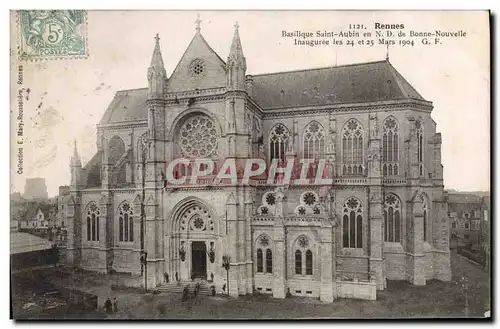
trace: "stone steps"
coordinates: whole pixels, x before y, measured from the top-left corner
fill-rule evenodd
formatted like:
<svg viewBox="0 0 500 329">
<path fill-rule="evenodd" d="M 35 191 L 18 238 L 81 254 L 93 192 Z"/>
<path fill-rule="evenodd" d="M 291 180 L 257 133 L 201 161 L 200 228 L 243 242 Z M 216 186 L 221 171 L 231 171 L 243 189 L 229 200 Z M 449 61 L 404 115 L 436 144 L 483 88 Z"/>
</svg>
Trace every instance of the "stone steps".
<svg viewBox="0 0 500 329">
<path fill-rule="evenodd" d="M 192 294 L 194 289 L 197 282 L 192 282 L 189 281 L 185 282 L 179 282 L 181 283 L 173 282 L 164 284 L 160 286 L 156 287 L 156 290 L 163 292 L 174 293 L 182 294 L 183 290 L 184 290 L 185 286 L 189 286 L 189 293 Z M 200 281 L 200 290 L 199 294 L 204 295 L 211 296 L 210 287 L 211 283 L 204 281 Z"/>
</svg>

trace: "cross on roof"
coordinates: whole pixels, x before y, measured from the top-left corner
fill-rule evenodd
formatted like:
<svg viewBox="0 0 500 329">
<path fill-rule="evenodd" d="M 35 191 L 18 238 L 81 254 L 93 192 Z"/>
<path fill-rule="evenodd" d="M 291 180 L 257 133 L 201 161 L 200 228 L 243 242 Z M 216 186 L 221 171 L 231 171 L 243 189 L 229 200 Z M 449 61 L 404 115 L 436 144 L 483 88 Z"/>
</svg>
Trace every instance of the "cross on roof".
<svg viewBox="0 0 500 329">
<path fill-rule="evenodd" d="M 200 25 L 202 21 L 200 18 L 200 16 L 201 15 L 197 14 L 197 18 L 195 22 L 196 24 L 196 31 L 199 32 L 200 32 L 201 28 Z"/>
<path fill-rule="evenodd" d="M 159 43 L 160 37 L 159 38 L 159 33 L 157 33 L 154 39 L 155 39 L 156 43 Z"/>
<path fill-rule="evenodd" d="M 239 25 L 237 21 L 236 22 L 234 26 L 234 27 L 237 31 L 239 29 Z"/>
</svg>

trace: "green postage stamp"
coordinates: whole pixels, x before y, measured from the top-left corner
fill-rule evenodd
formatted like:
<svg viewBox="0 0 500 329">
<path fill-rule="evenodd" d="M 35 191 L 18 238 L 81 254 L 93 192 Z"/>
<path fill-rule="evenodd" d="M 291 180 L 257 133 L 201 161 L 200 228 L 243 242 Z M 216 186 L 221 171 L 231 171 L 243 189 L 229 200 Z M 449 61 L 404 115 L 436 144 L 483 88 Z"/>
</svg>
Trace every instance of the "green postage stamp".
<svg viewBox="0 0 500 329">
<path fill-rule="evenodd" d="M 19 51 L 20 58 L 26 60 L 53 59 L 79 58 L 88 56 L 87 33 L 87 14 L 85 10 L 21 10 L 19 13 L 20 38 Z"/>
</svg>

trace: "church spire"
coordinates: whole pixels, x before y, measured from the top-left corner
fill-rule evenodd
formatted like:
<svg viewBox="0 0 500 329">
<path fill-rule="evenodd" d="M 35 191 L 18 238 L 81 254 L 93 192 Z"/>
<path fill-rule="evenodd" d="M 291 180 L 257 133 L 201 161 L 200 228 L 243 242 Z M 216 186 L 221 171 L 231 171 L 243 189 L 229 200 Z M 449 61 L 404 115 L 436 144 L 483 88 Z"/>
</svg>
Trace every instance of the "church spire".
<svg viewBox="0 0 500 329">
<path fill-rule="evenodd" d="M 243 54 L 243 52 L 239 32 L 239 26 L 236 21 L 235 28 L 233 38 L 227 62 L 226 66 L 227 70 L 227 86 L 229 90 L 246 90 L 246 60 Z"/>
<path fill-rule="evenodd" d="M 235 65 L 239 66 L 244 69 L 246 69 L 246 60 L 243 54 L 243 52 L 240 38 L 239 33 L 239 25 L 237 21 L 234 26 L 235 30 L 234 31 L 233 38 L 228 59 L 228 65 Z"/>
<path fill-rule="evenodd" d="M 160 39 L 159 34 L 157 33 L 154 39 L 155 39 L 155 44 L 150 66 L 153 67 L 164 68 L 164 65 L 161 52 L 159 41 Z"/>
<path fill-rule="evenodd" d="M 161 53 L 159 42 L 160 38 L 158 32 L 155 37 L 155 44 L 152 57 L 150 66 L 148 69 L 148 84 L 149 90 L 148 97 L 151 99 L 162 98 L 167 77 Z"/>
<path fill-rule="evenodd" d="M 76 139 L 74 141 L 74 146 L 73 155 L 71 159 L 71 166 L 74 167 L 81 167 L 81 161 L 78 153 Z"/>
</svg>

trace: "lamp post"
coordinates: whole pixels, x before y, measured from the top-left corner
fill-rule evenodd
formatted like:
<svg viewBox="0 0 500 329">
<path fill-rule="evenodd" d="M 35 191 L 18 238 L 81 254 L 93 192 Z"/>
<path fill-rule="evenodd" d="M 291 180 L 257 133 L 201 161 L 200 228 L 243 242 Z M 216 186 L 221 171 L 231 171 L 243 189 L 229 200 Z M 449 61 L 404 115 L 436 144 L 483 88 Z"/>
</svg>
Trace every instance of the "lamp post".
<svg viewBox="0 0 500 329">
<path fill-rule="evenodd" d="M 140 256 L 141 266 L 141 270 L 143 270 L 144 276 L 144 282 L 145 292 L 147 292 L 147 252 L 141 252 L 141 258 Z"/>
<path fill-rule="evenodd" d="M 465 316 L 468 317 L 468 290 L 469 286 L 468 277 L 462 277 L 459 282 L 461 290 L 464 296 L 465 301 L 464 304 L 465 312 Z"/>
<path fill-rule="evenodd" d="M 231 258 L 230 255 L 226 254 L 222 256 L 222 265 L 225 269 L 226 270 L 227 282 L 228 296 L 229 294 L 229 271 Z"/>
</svg>

